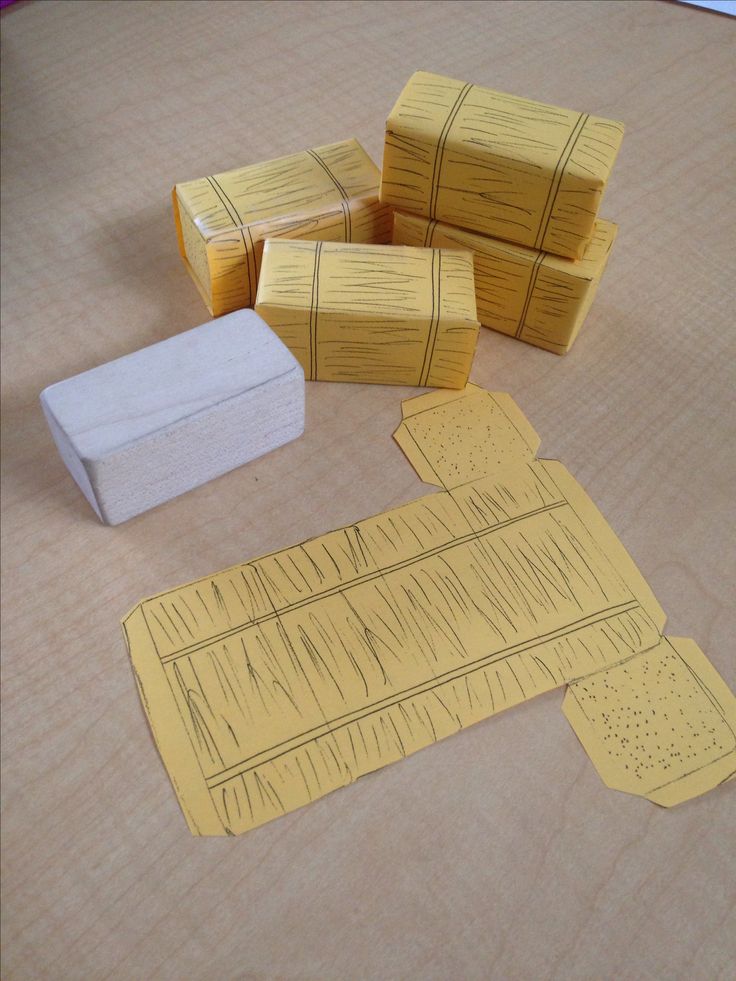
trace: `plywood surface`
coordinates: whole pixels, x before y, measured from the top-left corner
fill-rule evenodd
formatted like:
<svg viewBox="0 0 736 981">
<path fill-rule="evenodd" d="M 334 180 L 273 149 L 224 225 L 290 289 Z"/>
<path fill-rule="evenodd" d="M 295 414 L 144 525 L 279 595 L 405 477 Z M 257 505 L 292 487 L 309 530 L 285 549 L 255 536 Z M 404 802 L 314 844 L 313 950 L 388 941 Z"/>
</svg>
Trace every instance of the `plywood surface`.
<svg viewBox="0 0 736 981">
<path fill-rule="evenodd" d="M 736 785 L 670 811 L 604 788 L 561 713 L 559 690 L 538 698 L 238 839 L 196 840 L 189 835 L 144 721 L 117 620 L 141 597 L 409 500 L 426 490 L 391 438 L 407 388 L 309 384 L 306 434 L 300 441 L 116 529 L 100 526 L 56 454 L 36 398 L 45 385 L 203 322 L 207 313 L 177 254 L 169 197 L 172 183 L 355 135 L 379 163 L 384 118 L 411 71 L 421 68 L 625 121 L 627 132 L 602 213 L 620 224 L 620 234 L 587 326 L 565 360 L 484 330 L 471 377 L 480 385 L 511 392 L 542 437 L 541 456 L 560 457 L 587 489 L 641 567 L 669 615 L 668 634 L 693 636 L 734 688 L 734 391 L 732 134 L 736 20 L 669 3 L 26 3 L 2 13 L 3 481 L 3 979 L 465 979 L 731 979 L 736 961 Z"/>
</svg>

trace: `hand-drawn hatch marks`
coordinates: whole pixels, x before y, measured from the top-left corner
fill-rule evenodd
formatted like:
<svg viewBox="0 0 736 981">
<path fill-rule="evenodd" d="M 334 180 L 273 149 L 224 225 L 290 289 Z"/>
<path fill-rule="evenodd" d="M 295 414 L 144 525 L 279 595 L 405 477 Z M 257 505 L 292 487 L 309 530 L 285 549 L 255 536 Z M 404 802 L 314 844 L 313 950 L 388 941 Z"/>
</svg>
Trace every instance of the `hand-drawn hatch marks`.
<svg viewBox="0 0 736 981">
<path fill-rule="evenodd" d="M 564 712 L 607 783 L 669 805 L 706 791 L 734 772 L 734 698 L 694 643 L 662 639 L 664 615 L 643 578 L 596 508 L 561 463 L 535 459 L 539 439 L 509 396 L 469 386 L 463 391 L 440 391 L 406 401 L 396 438 L 422 478 L 444 489 L 416 501 L 143 601 L 125 618 L 124 629 L 145 711 L 192 832 L 200 834 L 238 833 L 253 828 L 538 693 L 570 684 Z M 649 710 L 641 738 L 630 729 Z"/>
</svg>

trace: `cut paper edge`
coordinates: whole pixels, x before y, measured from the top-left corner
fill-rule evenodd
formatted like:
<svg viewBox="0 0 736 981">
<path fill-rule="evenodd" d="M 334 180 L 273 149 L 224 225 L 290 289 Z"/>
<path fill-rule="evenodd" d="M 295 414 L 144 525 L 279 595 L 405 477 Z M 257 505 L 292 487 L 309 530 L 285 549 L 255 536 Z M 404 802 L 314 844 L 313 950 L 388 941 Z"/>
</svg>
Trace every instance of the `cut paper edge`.
<svg viewBox="0 0 736 981">
<path fill-rule="evenodd" d="M 610 788 L 643 797 L 663 807 L 672 807 L 709 791 L 736 776 L 736 698 L 693 639 L 664 637 L 657 646 L 634 656 L 627 661 L 569 685 L 563 703 L 564 714 L 604 783 Z M 659 750 L 667 759 L 662 768 L 669 771 L 650 778 L 646 772 Z M 626 731 L 626 737 L 617 739 L 615 733 Z M 682 738 L 686 728 L 690 743 Z M 669 750 L 660 750 L 669 740 Z"/>
<path fill-rule="evenodd" d="M 592 501 L 561 462 L 535 459 L 540 439 L 510 396 L 470 385 L 462 391 L 438 391 L 406 400 L 395 438 L 421 478 L 442 489 L 417 500 L 144 600 L 122 622 L 145 714 L 192 834 L 237 834 L 280 816 L 455 732 L 543 692 L 568 685 L 563 707 L 570 723 L 606 784 L 668 806 L 698 795 L 733 776 L 736 764 L 731 738 L 736 727 L 733 695 L 694 641 L 661 638 L 666 616 L 636 565 Z M 667 753 L 650 762 L 648 740 L 635 744 L 624 729 L 639 697 L 648 700 L 655 716 L 666 716 L 677 697 L 690 712 Z M 697 770 L 674 773 L 691 726 L 702 723 L 718 734 L 716 750 L 699 754 Z M 670 671 L 678 681 L 673 693 L 663 687 Z"/>
</svg>

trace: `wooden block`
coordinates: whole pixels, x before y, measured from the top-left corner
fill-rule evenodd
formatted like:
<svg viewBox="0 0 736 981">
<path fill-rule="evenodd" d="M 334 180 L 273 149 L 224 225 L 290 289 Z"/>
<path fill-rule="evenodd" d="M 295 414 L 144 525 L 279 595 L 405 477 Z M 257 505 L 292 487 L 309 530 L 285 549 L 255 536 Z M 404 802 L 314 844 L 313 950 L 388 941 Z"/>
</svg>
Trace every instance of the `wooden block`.
<svg viewBox="0 0 736 981">
<path fill-rule="evenodd" d="M 482 325 L 558 354 L 565 354 L 575 341 L 593 301 L 618 230 L 614 223 L 600 219 L 596 221 L 593 236 L 581 260 L 576 261 L 503 241 L 415 215 L 395 212 L 393 242 L 403 245 L 472 249 L 474 256 L 474 272 L 478 318 Z"/>
<path fill-rule="evenodd" d="M 244 309 L 45 388 L 39 399 L 63 461 L 102 521 L 115 525 L 233 469 L 301 435 L 304 427 L 304 377 L 300 365 L 279 339 L 253 311 Z"/>
<path fill-rule="evenodd" d="M 565 257 L 581 258 L 591 236 L 602 196 L 623 136 L 623 124 L 584 113 L 558 108 L 425 72 L 414 73 L 387 119 L 380 200 L 396 208 Z"/>
<path fill-rule="evenodd" d="M 467 382 L 478 336 L 472 254 L 468 251 L 277 240 L 266 242 L 256 309 L 299 359 L 308 380 L 355 382 L 462 388 Z"/>
<path fill-rule="evenodd" d="M 377 201 L 381 172 L 354 138 L 174 186 L 173 202 L 181 255 L 211 313 L 216 316 L 254 304 L 264 241 L 267 237 L 372 243 L 389 243 L 391 232 L 391 209 Z"/>
</svg>

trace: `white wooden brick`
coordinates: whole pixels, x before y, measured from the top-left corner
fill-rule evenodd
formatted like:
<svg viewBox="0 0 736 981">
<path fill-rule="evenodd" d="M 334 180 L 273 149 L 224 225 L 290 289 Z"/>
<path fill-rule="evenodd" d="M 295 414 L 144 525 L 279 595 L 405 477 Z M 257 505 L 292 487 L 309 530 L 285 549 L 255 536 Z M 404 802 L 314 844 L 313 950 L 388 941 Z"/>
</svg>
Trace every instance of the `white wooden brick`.
<svg viewBox="0 0 736 981">
<path fill-rule="evenodd" d="M 116 525 L 297 438 L 304 429 L 304 374 L 297 360 L 257 314 L 246 308 L 45 388 L 39 397 L 54 439 L 69 471 L 103 522 Z"/>
</svg>

